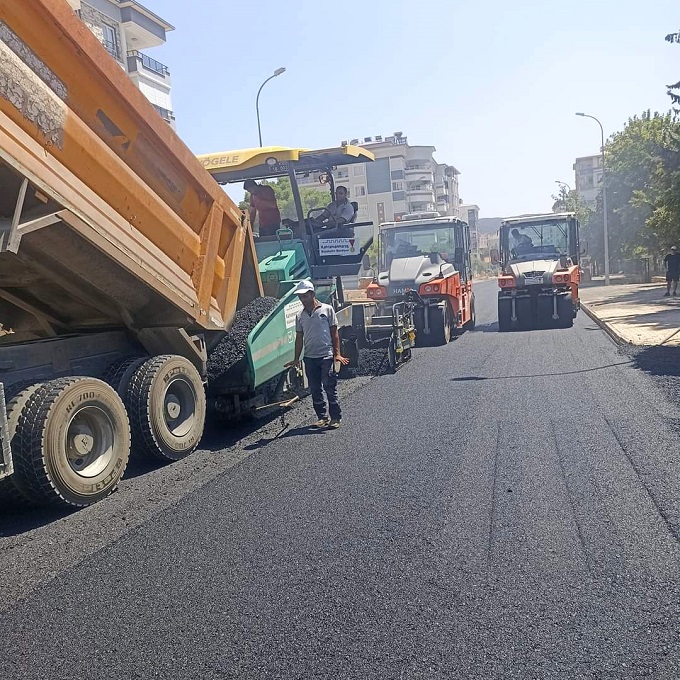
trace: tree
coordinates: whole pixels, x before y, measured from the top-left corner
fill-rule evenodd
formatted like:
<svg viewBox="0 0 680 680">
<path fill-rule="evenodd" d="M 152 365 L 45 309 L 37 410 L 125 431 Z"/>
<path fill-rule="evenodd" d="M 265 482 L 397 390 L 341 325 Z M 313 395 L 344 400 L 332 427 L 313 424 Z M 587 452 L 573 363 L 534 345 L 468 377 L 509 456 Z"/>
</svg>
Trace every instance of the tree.
<svg viewBox="0 0 680 680">
<path fill-rule="evenodd" d="M 271 186 L 274 191 L 279 209 L 282 219 L 287 218 L 293 220 L 298 220 L 298 218 L 289 177 L 282 177 L 277 180 L 263 180 L 260 184 Z M 309 210 L 316 208 L 325 207 L 331 200 L 330 190 L 317 189 L 310 187 L 301 187 L 300 192 L 303 211 L 306 217 Z M 239 202 L 239 208 L 243 210 L 248 210 L 249 206 L 249 202 L 246 200 Z"/>
<path fill-rule="evenodd" d="M 554 202 L 552 208 L 553 212 L 557 213 L 564 212 L 571 212 L 575 213 L 581 227 L 581 239 L 584 241 L 589 241 L 591 228 L 590 223 L 592 212 L 588 206 L 580 200 L 578 193 L 574 190 L 568 190 L 564 184 L 560 184 L 560 190 L 557 195 L 551 196 Z"/>
<path fill-rule="evenodd" d="M 564 184 L 560 184 L 560 189 L 557 195 L 552 195 L 553 202 L 552 210 L 554 213 L 567 212 L 577 212 L 580 204 L 576 190 L 568 190 Z"/>
<path fill-rule="evenodd" d="M 646 113 L 630 118 L 622 131 L 615 133 L 606 143 L 606 184 L 609 213 L 608 225 L 611 259 L 638 257 L 657 253 L 661 242 L 674 242 L 680 235 L 680 151 L 680 124 L 674 121 L 672 114 Z M 603 222 L 603 209 L 601 195 L 590 223 L 594 234 L 601 235 Z M 601 237 L 598 237 L 596 249 L 599 255 Z"/>
<path fill-rule="evenodd" d="M 657 255 L 660 248 L 680 241 L 680 123 L 671 113 L 663 114 L 647 112 L 629 119 L 622 130 L 612 135 L 605 143 L 609 246 L 611 260 L 616 260 Z M 555 212 L 566 210 L 576 212 L 580 222 L 582 240 L 588 242 L 588 254 L 601 262 L 604 254 L 604 221 L 602 193 L 598 196 L 596 206 L 592 211 L 578 201 L 578 197 L 561 185 L 559 194 L 553 196 Z"/>
<path fill-rule="evenodd" d="M 676 93 L 680 90 L 680 80 L 674 84 L 667 86 L 667 93 L 674 105 L 680 105 L 680 94 Z M 670 43 L 680 43 L 680 32 L 677 32 L 666 35 L 665 40 Z M 676 116 L 680 113 L 680 109 L 674 109 Z"/>
</svg>

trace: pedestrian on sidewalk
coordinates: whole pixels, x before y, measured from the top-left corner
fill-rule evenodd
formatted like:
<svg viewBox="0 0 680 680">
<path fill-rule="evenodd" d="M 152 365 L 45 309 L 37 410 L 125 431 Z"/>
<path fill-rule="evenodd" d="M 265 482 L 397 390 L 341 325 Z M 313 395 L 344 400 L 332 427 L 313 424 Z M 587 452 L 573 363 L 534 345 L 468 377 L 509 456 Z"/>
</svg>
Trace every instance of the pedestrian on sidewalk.
<svg viewBox="0 0 680 680">
<path fill-rule="evenodd" d="M 284 365 L 288 367 L 297 366 L 304 349 L 304 365 L 312 397 L 313 406 L 318 418 L 315 427 L 336 429 L 340 427 L 342 415 L 337 388 L 337 375 L 335 364 L 347 365 L 349 360 L 341 355 L 340 342 L 335 311 L 331 305 L 323 304 L 316 299 L 314 285 L 309 281 L 300 281 L 294 290 L 303 306 L 296 318 L 296 335 L 294 360 Z M 327 406 L 324 392 L 328 399 Z"/>
<path fill-rule="evenodd" d="M 666 270 L 666 275 L 667 289 L 664 297 L 671 295 L 671 283 L 672 285 L 672 295 L 675 296 L 677 295 L 678 282 L 680 278 L 680 254 L 677 250 L 677 246 L 673 245 L 664 259 L 664 263 Z"/>
</svg>

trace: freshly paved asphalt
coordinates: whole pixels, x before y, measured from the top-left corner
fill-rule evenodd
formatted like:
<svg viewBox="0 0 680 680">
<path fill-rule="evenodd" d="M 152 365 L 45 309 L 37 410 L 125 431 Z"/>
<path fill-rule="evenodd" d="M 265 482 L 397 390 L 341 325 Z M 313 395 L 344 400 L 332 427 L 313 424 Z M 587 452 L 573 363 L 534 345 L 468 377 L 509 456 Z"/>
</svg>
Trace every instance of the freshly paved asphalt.
<svg viewBox="0 0 680 680">
<path fill-rule="evenodd" d="M 155 470 L 138 463 L 115 496 L 80 512 L 62 516 L 33 514 L 0 518 L 0 678 L 359 678 L 680 678 L 680 466 L 677 440 L 680 408 L 583 313 L 572 329 L 499 334 L 496 325 L 494 282 L 477 285 L 478 328 L 444 347 L 417 350 L 412 361 L 396 374 L 344 385 L 344 423 L 340 430 L 314 434 L 304 426 L 312 420 L 308 402 L 288 416 L 289 428 L 280 434 L 279 420 L 231 434 L 213 433 L 209 448 L 178 464 Z"/>
</svg>

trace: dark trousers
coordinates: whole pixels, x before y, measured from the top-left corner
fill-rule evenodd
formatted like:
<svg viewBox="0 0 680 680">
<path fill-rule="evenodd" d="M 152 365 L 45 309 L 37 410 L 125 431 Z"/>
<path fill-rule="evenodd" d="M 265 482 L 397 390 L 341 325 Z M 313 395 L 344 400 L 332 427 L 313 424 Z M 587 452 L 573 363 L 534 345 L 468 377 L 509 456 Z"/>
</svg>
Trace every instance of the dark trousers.
<svg viewBox="0 0 680 680">
<path fill-rule="evenodd" d="M 328 399 L 328 408 L 331 420 L 341 420 L 341 410 L 339 402 L 337 387 L 337 377 L 334 371 L 333 359 L 304 358 L 305 369 L 312 397 L 313 407 L 319 419 L 327 417 L 327 408 L 324 390 Z"/>
</svg>

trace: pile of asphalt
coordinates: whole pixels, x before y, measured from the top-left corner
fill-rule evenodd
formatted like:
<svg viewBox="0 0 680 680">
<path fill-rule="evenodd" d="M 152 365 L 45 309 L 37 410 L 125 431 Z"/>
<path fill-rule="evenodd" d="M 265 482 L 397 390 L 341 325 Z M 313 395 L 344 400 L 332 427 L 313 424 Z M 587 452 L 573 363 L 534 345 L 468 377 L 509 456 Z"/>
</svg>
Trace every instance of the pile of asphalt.
<svg viewBox="0 0 680 680">
<path fill-rule="evenodd" d="M 262 297 L 256 299 L 237 312 L 232 325 L 218 345 L 212 350 L 208 358 L 207 373 L 209 382 L 218 378 L 228 371 L 232 366 L 245 356 L 248 336 L 255 326 L 274 309 L 280 300 L 272 297 Z"/>
<path fill-rule="evenodd" d="M 257 299 L 238 311 L 231 327 L 219 344 L 213 349 L 208 358 L 207 374 L 209 382 L 217 380 L 246 355 L 247 337 L 260 320 L 269 314 L 279 301 L 275 298 L 263 297 Z M 386 342 L 359 350 L 359 365 L 355 368 L 344 368 L 341 374 L 343 378 L 368 377 L 381 375 L 389 373 Z"/>
<path fill-rule="evenodd" d="M 369 377 L 383 375 L 390 372 L 389 364 L 386 347 L 373 347 L 359 350 L 359 365 L 355 368 L 345 368 L 342 373 L 342 377 L 351 378 L 363 376 Z"/>
</svg>

